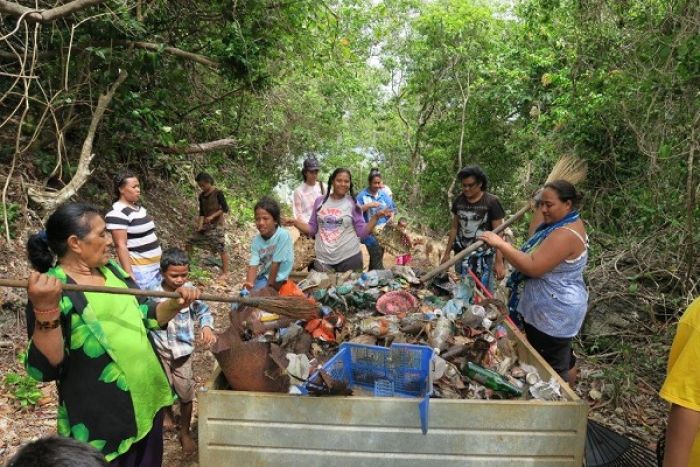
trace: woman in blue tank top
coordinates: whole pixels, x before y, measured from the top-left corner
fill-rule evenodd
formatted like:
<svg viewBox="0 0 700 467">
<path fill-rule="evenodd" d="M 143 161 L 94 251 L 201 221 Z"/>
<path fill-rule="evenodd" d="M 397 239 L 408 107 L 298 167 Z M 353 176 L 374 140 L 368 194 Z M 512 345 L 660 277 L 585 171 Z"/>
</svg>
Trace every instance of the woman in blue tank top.
<svg viewBox="0 0 700 467">
<path fill-rule="evenodd" d="M 504 257 L 516 270 L 509 281 L 512 291 L 509 306 L 512 313 L 516 312 L 521 315 L 528 340 L 533 346 L 564 380 L 573 385 L 575 378 L 575 361 L 571 348 L 571 341 L 581 328 L 587 309 L 588 293 L 582 276 L 588 259 L 588 241 L 584 225 L 577 209 L 581 197 L 573 185 L 563 180 L 557 180 L 545 185 L 540 194 L 530 233 L 531 237 L 519 251 L 496 234 L 485 232 L 480 239 L 502 252 Z M 521 292 L 518 286 L 524 284 Z"/>
</svg>

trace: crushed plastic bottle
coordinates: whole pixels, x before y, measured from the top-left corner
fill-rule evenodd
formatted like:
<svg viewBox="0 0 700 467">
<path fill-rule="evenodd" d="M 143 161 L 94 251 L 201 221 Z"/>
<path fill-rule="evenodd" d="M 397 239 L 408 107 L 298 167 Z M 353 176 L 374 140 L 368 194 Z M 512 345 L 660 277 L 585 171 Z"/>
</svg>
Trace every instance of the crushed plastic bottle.
<svg viewBox="0 0 700 467">
<path fill-rule="evenodd" d="M 388 284 L 393 278 L 393 273 L 389 270 L 373 270 L 366 272 L 362 273 L 356 282 L 356 284 L 364 288 L 376 287 Z"/>
<path fill-rule="evenodd" d="M 378 337 L 397 334 L 400 330 L 399 320 L 396 316 L 389 316 L 378 318 L 367 318 L 360 321 L 359 326 L 361 334 L 366 334 Z"/>
<path fill-rule="evenodd" d="M 468 301 L 460 299 L 450 299 L 442 308 L 442 313 L 451 319 L 456 320 L 463 315 L 465 309 L 469 309 L 469 305 Z"/>
<path fill-rule="evenodd" d="M 474 282 L 469 278 L 463 278 L 457 282 L 452 292 L 453 297 L 454 299 L 463 300 L 469 303 L 472 299 L 474 292 Z"/>
<path fill-rule="evenodd" d="M 465 310 L 463 314 L 462 319 L 463 324 L 469 327 L 475 328 L 481 326 L 483 326 L 483 322 L 486 317 L 486 310 L 482 306 L 478 305 L 471 305 Z"/>
<path fill-rule="evenodd" d="M 455 326 L 453 321 L 445 317 L 441 317 L 436 319 L 429 337 L 429 345 L 436 350 L 437 353 L 444 352 L 449 346 L 449 342 L 454 334 Z"/>
<path fill-rule="evenodd" d="M 548 382 L 542 381 L 537 382 L 528 389 L 533 398 L 541 400 L 561 400 L 561 385 L 552 377 Z"/>
</svg>

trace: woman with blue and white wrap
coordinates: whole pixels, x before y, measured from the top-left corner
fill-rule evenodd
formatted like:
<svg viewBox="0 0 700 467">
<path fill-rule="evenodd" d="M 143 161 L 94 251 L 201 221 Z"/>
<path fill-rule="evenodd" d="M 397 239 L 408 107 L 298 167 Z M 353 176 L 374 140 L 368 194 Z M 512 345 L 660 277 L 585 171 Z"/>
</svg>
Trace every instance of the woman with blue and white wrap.
<svg viewBox="0 0 700 467">
<path fill-rule="evenodd" d="M 582 276 L 588 259 L 588 238 L 577 208 L 581 198 L 573 185 L 563 180 L 556 180 L 546 184 L 538 197 L 535 219 L 531 226 L 530 237 L 519 251 L 493 232 L 485 232 L 480 239 L 501 251 L 504 257 L 516 270 L 510 277 L 511 296 L 509 307 L 512 314 L 517 312 L 522 318 L 525 332 L 530 343 L 566 382 L 572 385 L 575 378 L 575 360 L 571 347 L 571 341 L 578 333 L 582 325 L 587 311 L 588 293 Z"/>
</svg>

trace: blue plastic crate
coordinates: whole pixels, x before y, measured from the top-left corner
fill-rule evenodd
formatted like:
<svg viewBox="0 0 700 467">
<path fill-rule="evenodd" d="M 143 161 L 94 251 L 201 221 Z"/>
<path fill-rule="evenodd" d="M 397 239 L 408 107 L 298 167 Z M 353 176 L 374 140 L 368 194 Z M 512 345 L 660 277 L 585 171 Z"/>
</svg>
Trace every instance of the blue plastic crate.
<svg viewBox="0 0 700 467">
<path fill-rule="evenodd" d="M 393 344 L 390 348 L 352 343 L 343 343 L 336 354 L 321 367 L 334 379 L 347 382 L 350 387 L 358 386 L 379 396 L 420 397 L 419 413 L 423 434 L 427 433 L 429 398 L 432 393 L 431 366 L 434 350 L 427 346 L 404 344 Z M 318 378 L 318 371 L 308 379 L 315 382 Z"/>
</svg>

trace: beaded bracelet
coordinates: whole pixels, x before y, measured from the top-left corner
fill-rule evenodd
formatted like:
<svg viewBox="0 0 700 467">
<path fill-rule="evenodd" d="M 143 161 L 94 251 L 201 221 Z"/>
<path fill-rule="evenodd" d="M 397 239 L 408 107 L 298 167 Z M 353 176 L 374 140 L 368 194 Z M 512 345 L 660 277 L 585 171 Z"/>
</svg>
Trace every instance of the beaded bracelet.
<svg viewBox="0 0 700 467">
<path fill-rule="evenodd" d="M 57 306 L 54 307 L 49 309 L 42 309 L 34 308 L 34 311 L 35 315 L 47 315 L 60 312 L 60 308 Z"/>
<path fill-rule="evenodd" d="M 50 330 L 58 328 L 60 325 L 60 319 L 54 319 L 56 320 L 46 321 L 38 321 L 38 319 L 35 323 L 35 328 L 39 330 Z"/>
</svg>

